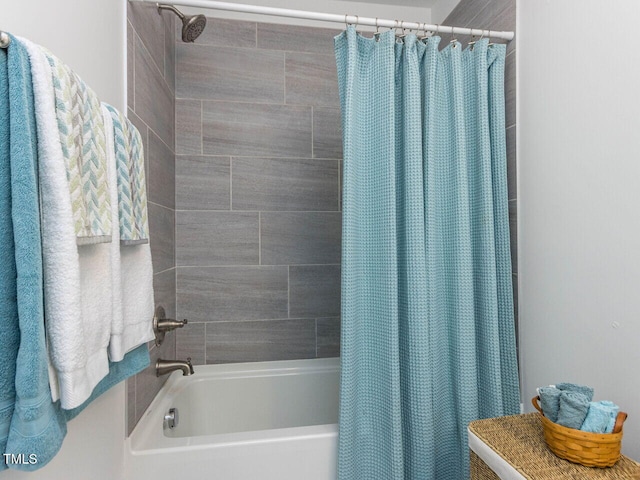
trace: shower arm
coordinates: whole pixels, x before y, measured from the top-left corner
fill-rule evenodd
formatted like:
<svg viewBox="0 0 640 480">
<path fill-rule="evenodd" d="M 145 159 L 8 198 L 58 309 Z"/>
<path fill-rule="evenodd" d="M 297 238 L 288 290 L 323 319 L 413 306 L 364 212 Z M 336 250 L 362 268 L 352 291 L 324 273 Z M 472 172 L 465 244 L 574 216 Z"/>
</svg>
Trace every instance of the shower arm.
<svg viewBox="0 0 640 480">
<path fill-rule="evenodd" d="M 159 12 L 162 10 L 168 10 L 173 11 L 182 21 L 185 17 L 185 15 L 181 12 L 174 6 L 173 5 L 156 3 L 157 8 Z"/>
</svg>

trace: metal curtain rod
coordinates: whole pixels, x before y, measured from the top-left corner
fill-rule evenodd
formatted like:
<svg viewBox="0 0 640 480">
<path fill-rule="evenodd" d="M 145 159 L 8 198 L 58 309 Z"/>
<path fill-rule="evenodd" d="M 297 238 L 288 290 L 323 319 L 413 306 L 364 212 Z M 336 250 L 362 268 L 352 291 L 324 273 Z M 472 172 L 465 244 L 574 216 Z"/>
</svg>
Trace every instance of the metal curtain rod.
<svg viewBox="0 0 640 480">
<path fill-rule="evenodd" d="M 174 5 L 240 12 L 285 17 L 297 18 L 321 21 L 391 28 L 402 28 L 410 30 L 427 31 L 439 33 L 450 33 L 456 35 L 470 35 L 504 39 L 509 41 L 514 38 L 514 31 L 498 31 L 479 29 L 473 29 L 440 25 L 365 17 L 360 17 L 356 15 L 345 15 L 306 11 L 223 2 L 208 0 L 172 0 L 167 3 Z M 132 2 L 157 3 L 157 0 L 128 0 Z"/>
</svg>

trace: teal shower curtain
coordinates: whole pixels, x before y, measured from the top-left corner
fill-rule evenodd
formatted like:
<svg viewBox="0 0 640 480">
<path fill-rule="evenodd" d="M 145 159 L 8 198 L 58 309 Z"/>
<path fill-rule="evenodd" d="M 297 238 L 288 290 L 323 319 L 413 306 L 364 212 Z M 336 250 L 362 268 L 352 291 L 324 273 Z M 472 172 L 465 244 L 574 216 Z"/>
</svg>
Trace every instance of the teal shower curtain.
<svg viewBox="0 0 640 480">
<path fill-rule="evenodd" d="M 467 424 L 474 419 L 519 413 L 519 395 L 510 260 L 504 106 L 504 45 L 489 46 L 486 39 L 478 41 L 472 50 L 453 43 L 439 52 L 437 36 L 422 43 L 412 33 L 399 43 L 391 30 L 380 35 L 378 40 L 361 37 L 351 25 L 335 41 L 343 123 L 344 163 L 342 289 L 342 363 L 338 474 L 339 480 L 462 480 L 468 478 Z"/>
</svg>

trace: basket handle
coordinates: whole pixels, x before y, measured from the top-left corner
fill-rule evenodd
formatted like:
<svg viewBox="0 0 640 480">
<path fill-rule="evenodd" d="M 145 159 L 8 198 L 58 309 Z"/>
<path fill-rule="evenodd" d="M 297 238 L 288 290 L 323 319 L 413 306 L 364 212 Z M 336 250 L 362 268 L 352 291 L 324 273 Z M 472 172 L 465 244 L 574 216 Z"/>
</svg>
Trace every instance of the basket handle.
<svg viewBox="0 0 640 480">
<path fill-rule="evenodd" d="M 616 420 L 612 433 L 618 433 L 622 430 L 623 424 L 627 417 L 627 413 L 623 412 L 619 412 L 616 418 Z"/>
<path fill-rule="evenodd" d="M 623 424 L 628 417 L 627 413 L 623 412 L 619 412 L 616 418 L 616 421 L 612 433 L 618 433 L 622 430 Z M 531 401 L 534 408 L 544 416 L 544 414 L 539 404 L 540 398 L 539 396 L 534 396 Z"/>
<path fill-rule="evenodd" d="M 534 396 L 531 401 L 534 407 L 540 414 L 544 416 L 544 414 L 539 404 L 540 398 L 539 396 Z"/>
</svg>

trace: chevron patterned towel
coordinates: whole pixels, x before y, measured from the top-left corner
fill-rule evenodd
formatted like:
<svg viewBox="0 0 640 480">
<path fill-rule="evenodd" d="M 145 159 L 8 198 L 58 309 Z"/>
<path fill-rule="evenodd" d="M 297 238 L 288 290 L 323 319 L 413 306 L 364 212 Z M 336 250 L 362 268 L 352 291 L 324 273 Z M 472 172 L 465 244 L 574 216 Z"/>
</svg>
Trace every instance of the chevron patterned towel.
<svg viewBox="0 0 640 480">
<path fill-rule="evenodd" d="M 105 243 L 111 242 L 111 216 L 109 190 L 107 181 L 105 133 L 105 129 L 99 100 L 95 93 L 66 65 L 49 52 L 45 52 L 51 68 L 54 88 L 57 123 L 66 167 L 73 212 L 74 226 L 78 245 Z"/>
<path fill-rule="evenodd" d="M 149 238 L 144 157 L 141 135 L 134 125 L 120 112 L 110 105 L 104 104 L 111 115 L 113 123 L 114 145 L 116 158 L 118 189 L 118 206 L 121 244 L 128 245 L 147 243 Z"/>
</svg>

